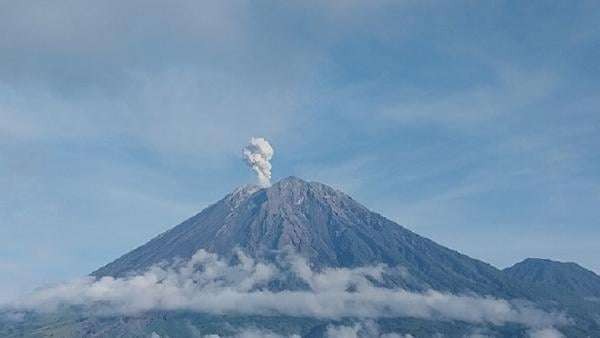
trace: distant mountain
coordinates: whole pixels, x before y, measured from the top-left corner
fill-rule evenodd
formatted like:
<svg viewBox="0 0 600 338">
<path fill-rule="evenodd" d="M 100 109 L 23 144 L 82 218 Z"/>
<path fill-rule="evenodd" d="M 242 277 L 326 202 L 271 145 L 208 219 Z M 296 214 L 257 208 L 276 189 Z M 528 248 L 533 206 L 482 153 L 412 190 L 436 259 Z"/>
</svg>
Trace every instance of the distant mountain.
<svg viewBox="0 0 600 338">
<path fill-rule="evenodd" d="M 511 267 L 504 270 L 506 274 L 523 285 L 531 287 L 539 288 L 550 294 L 563 297 L 576 298 L 580 298 L 586 300 L 600 302 L 600 276 L 591 271 L 586 269 L 575 263 L 566 263 L 554 261 L 546 259 L 529 258 Z"/>
<path fill-rule="evenodd" d="M 288 177 L 265 189 L 249 186 L 238 189 L 193 217 L 93 273 L 94 276 L 123 276 L 136 271 L 141 271 L 156 263 L 172 260 L 176 257 L 188 258 L 201 248 L 226 256 L 231 254 L 235 248 L 239 248 L 252 257 L 269 260 L 273 253 L 291 248 L 308 259 L 313 267 L 352 267 L 383 263 L 393 266 L 403 266 L 412 278 L 394 281 L 400 286 L 416 290 L 434 289 L 456 293 L 472 292 L 503 297 L 526 297 L 501 271 L 488 264 L 451 250 L 416 234 L 380 215 L 369 210 L 347 195 L 324 184 L 305 181 L 295 177 Z"/>
<path fill-rule="evenodd" d="M 536 299 L 539 306 L 545 305 L 552 308 L 567 312 L 574 321 L 575 326 L 580 330 L 577 336 L 592 337 L 600 336 L 600 277 L 594 273 L 574 263 L 566 263 L 553 261 L 546 259 L 529 258 L 506 269 L 504 273 L 533 299 Z"/>
</svg>

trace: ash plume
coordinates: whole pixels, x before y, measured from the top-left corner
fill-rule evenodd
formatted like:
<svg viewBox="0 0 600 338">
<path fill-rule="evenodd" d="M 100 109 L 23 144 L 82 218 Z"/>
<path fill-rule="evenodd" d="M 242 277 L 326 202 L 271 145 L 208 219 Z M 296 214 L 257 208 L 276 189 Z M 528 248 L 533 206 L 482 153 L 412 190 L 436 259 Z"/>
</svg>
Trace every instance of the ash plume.
<svg viewBox="0 0 600 338">
<path fill-rule="evenodd" d="M 252 137 L 248 145 L 242 150 L 245 163 L 256 172 L 259 182 L 262 187 L 266 187 L 270 186 L 271 172 L 272 167 L 270 161 L 274 153 L 274 151 L 268 141 L 263 138 L 259 137 L 258 138 Z"/>
</svg>

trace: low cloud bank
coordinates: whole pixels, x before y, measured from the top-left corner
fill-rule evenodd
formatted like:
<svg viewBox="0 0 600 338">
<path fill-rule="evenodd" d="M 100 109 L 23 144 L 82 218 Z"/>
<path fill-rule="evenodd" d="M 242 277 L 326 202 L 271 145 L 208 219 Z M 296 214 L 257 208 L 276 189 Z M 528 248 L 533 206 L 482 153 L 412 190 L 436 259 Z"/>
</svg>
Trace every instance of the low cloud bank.
<svg viewBox="0 0 600 338">
<path fill-rule="evenodd" d="M 456 295 L 434 291 L 419 293 L 398 289 L 383 288 L 375 285 L 391 269 L 383 265 L 348 269 L 328 269 L 318 272 L 312 270 L 303 258 L 291 255 L 285 259 L 286 267 L 258 262 L 238 252 L 236 262 L 232 264 L 214 254 L 199 250 L 190 260 L 154 266 L 142 274 L 124 278 L 105 277 L 98 279 L 87 277 L 37 290 L 9 306 L 10 312 L 15 313 L 26 311 L 51 312 L 64 305 L 93 305 L 96 310 L 106 314 L 134 314 L 154 310 L 186 310 L 214 314 L 267 315 L 280 315 L 310 317 L 326 319 L 356 318 L 367 319 L 390 317 L 408 317 L 432 320 L 455 320 L 478 324 L 487 323 L 502 325 L 506 323 L 518 323 L 538 331 L 566 324 L 568 320 L 561 314 L 544 312 L 530 305 L 519 304 L 496 298 Z M 306 289 L 296 290 L 274 291 L 268 285 L 291 274 L 306 284 Z"/>
</svg>

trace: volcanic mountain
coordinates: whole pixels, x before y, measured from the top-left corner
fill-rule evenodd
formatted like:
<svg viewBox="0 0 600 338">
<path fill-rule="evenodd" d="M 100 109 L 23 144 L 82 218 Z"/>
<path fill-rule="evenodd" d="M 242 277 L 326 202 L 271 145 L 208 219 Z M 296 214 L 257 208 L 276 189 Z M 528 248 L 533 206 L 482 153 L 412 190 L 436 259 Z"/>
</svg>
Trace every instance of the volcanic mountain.
<svg viewBox="0 0 600 338">
<path fill-rule="evenodd" d="M 18 315 L 24 320 L 3 320 L 0 308 L 0 336 L 15 337 L 31 336 L 90 337 L 138 337 L 159 336 L 156 332 L 169 337 L 211 337 L 213 333 L 234 337 L 238 328 L 262 328 L 285 335 L 299 334 L 303 337 L 326 337 L 331 324 L 356 328 L 355 318 L 306 317 L 274 313 L 269 315 L 193 311 L 165 306 L 153 310 L 135 314 L 102 312 L 107 301 L 115 301 L 122 306 L 130 305 L 126 293 L 137 293 L 145 284 L 143 274 L 158 268 L 193 261 L 198 252 L 211 252 L 234 265 L 240 251 L 264 265 L 277 266 L 281 254 L 290 253 L 302 256 L 314 271 L 346 271 L 384 265 L 402 272 L 400 276 L 391 275 L 377 281 L 382 289 L 411 292 L 409 297 L 427 297 L 433 294 L 440 311 L 450 308 L 458 314 L 481 309 L 439 301 L 448 295 L 452 299 L 478 299 L 477 305 L 493 303 L 499 306 L 485 313 L 495 315 L 505 313 L 509 301 L 524 305 L 508 326 L 498 322 L 473 322 L 457 320 L 435 320 L 436 311 L 427 316 L 377 317 L 373 323 L 386 332 L 410 333 L 413 337 L 431 337 L 441 333 L 449 337 L 462 337 L 474 335 L 517 337 L 561 335 L 551 327 L 538 332 L 534 324 L 518 320 L 532 312 L 528 310 L 532 304 L 549 313 L 567 313 L 561 331 L 569 337 L 600 336 L 600 277 L 576 265 L 536 259 L 528 259 L 504 271 L 433 242 L 370 210 L 342 192 L 324 184 L 288 177 L 267 188 L 249 185 L 239 188 L 187 220 L 92 273 L 87 282 L 100 284 L 83 284 L 89 292 L 72 293 L 82 282 L 76 282 L 74 287 L 58 287 L 58 299 L 79 299 L 84 295 L 93 298 L 108 293 L 100 302 L 61 307 L 58 313 L 45 314 L 33 311 Z M 265 286 L 283 294 L 294 291 L 294 284 L 283 278 L 281 283 Z M 164 271 L 151 280 L 156 290 L 163 290 Z M 108 286 L 117 287 L 136 285 L 133 289 L 113 294 Z M 42 291 L 34 301 L 46 300 L 51 293 Z M 185 278 L 183 285 L 193 285 L 198 281 Z M 351 288 L 345 291 L 344 297 L 350 297 L 355 291 Z M 154 298 L 153 294 L 144 294 L 143 300 Z M 174 298 L 182 301 L 195 294 Z M 424 301 L 415 301 L 410 308 L 420 305 Z M 172 293 L 168 298 L 159 298 L 169 304 Z M 199 298 L 198 303 L 205 303 L 206 298 Z M 359 337 L 374 336 L 370 333 Z"/>
<path fill-rule="evenodd" d="M 333 267 L 353 267 L 384 263 L 390 266 L 401 266 L 406 269 L 410 277 L 396 282 L 402 287 L 415 290 L 433 289 L 455 293 L 473 292 L 481 294 L 512 298 L 525 296 L 501 271 L 488 264 L 456 252 L 418 235 L 390 220 L 368 209 L 347 195 L 324 184 L 305 181 L 296 177 L 288 177 L 267 188 L 260 189 L 256 186 L 247 186 L 238 189 L 196 215 L 93 273 L 95 277 L 108 276 L 119 277 L 142 271 L 154 264 L 180 258 L 187 259 L 201 248 L 227 257 L 236 249 L 240 249 L 251 257 L 268 261 L 274 254 L 283 250 L 292 250 L 307 258 L 314 268 Z"/>
</svg>

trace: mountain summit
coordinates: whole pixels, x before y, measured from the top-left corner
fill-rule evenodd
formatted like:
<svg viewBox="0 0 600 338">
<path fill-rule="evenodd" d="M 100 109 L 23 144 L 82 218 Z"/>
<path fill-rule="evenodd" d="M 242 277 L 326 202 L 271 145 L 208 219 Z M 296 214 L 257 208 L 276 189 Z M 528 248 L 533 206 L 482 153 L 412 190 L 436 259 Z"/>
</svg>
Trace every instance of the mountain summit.
<svg viewBox="0 0 600 338">
<path fill-rule="evenodd" d="M 418 290 L 433 289 L 452 292 L 473 292 L 507 297 L 522 296 L 519 292 L 499 270 L 486 263 L 471 258 L 437 244 L 368 209 L 341 191 L 317 182 L 308 182 L 296 177 L 288 177 L 267 188 L 249 185 L 238 189 L 194 216 L 111 263 L 94 272 L 93 276 L 111 276 L 118 277 L 141 271 L 157 263 L 181 258 L 187 259 L 201 248 L 226 257 L 238 249 L 259 260 L 268 260 L 283 250 L 292 250 L 305 257 L 314 268 L 333 267 L 355 267 L 382 263 L 405 268 L 410 278 L 403 278 L 401 287 Z"/>
</svg>

